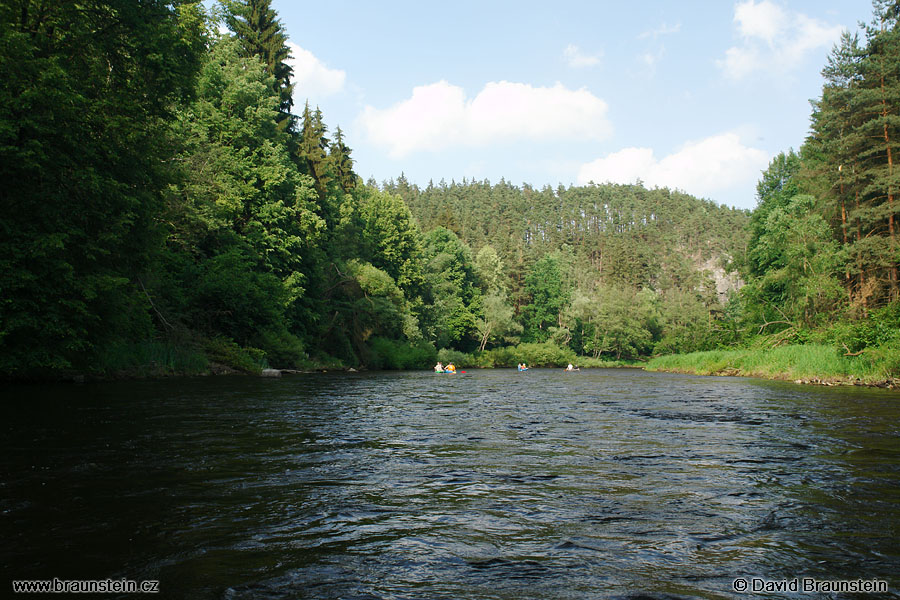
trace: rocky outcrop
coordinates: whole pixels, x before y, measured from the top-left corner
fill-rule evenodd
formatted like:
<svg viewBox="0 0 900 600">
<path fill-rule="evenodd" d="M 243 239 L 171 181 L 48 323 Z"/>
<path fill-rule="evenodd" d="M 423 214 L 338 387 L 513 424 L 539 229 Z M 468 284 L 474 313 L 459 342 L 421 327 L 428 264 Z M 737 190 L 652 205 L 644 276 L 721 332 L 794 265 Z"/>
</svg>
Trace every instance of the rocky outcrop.
<svg viewBox="0 0 900 600">
<path fill-rule="evenodd" d="M 728 272 L 721 266 L 721 260 L 717 258 L 709 258 L 702 262 L 698 261 L 695 264 L 700 271 L 707 273 L 714 282 L 716 294 L 720 304 L 726 304 L 729 296 L 732 292 L 738 291 L 744 284 L 744 282 L 736 271 Z"/>
</svg>

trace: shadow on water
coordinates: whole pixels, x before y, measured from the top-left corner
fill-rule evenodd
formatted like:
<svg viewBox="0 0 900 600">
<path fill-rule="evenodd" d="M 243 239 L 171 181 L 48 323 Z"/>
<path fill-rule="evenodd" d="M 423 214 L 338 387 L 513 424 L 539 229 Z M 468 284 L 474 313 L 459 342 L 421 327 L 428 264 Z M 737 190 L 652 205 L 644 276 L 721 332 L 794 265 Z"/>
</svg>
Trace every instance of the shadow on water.
<svg viewBox="0 0 900 600">
<path fill-rule="evenodd" d="M 4 416 L 0 517 L 5 538 L 1 558 L 8 579 L 159 579 L 164 598 L 738 598 L 731 584 L 736 577 L 885 580 L 896 598 L 900 578 L 900 394 L 879 390 L 807 387 L 749 379 L 700 377 L 629 370 L 598 370 L 567 374 L 557 370 L 495 370 L 440 377 L 424 372 L 307 375 L 281 379 L 223 378 L 7 388 Z"/>
</svg>

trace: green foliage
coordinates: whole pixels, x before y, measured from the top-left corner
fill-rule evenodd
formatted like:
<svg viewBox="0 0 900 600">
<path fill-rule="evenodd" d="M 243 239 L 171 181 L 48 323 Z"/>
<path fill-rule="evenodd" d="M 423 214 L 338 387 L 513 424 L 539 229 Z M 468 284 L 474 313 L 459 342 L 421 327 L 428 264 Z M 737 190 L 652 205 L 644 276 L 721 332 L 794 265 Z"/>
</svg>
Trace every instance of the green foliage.
<svg viewBox="0 0 900 600">
<path fill-rule="evenodd" d="M 424 252 L 426 292 L 424 299 L 426 305 L 423 313 L 423 320 L 439 348 L 454 346 L 463 349 L 474 348 L 478 307 L 480 303 L 480 292 L 477 287 L 471 250 L 451 231 L 440 226 L 426 235 Z"/>
<path fill-rule="evenodd" d="M 359 319 L 359 327 L 364 328 L 363 341 L 373 333 L 392 336 L 399 336 L 403 333 L 402 329 L 406 308 L 403 294 L 389 274 L 367 263 L 352 261 L 347 266 L 347 272 L 355 281 L 357 292 L 353 306 L 354 318 Z"/>
<path fill-rule="evenodd" d="M 847 356 L 831 345 L 807 344 L 783 346 L 772 349 L 719 350 L 667 356 L 651 359 L 646 368 L 652 370 L 690 372 L 705 375 L 725 374 L 764 377 L 794 380 L 798 379 L 853 382 L 857 380 L 872 383 L 883 381 L 900 373 L 900 363 L 895 352 L 873 353 L 869 355 Z"/>
<path fill-rule="evenodd" d="M 642 365 L 641 359 L 635 360 L 616 360 L 605 358 L 583 357 L 578 357 L 579 368 L 612 368 L 635 367 Z"/>
<path fill-rule="evenodd" d="M 530 303 L 523 307 L 523 318 L 525 325 L 525 339 L 529 341 L 546 341 L 550 336 L 550 328 L 561 324 L 561 313 L 569 299 L 569 288 L 564 280 L 563 266 L 560 256 L 555 254 L 550 254 L 536 262 L 525 278 L 525 290 L 530 299 Z"/>
<path fill-rule="evenodd" d="M 296 152 L 305 173 L 313 178 L 320 201 L 325 202 L 330 185 L 335 175 L 334 170 L 335 164 L 328 160 L 327 151 L 329 147 L 329 142 L 326 136 L 327 129 L 324 123 L 322 112 L 318 109 L 312 112 L 307 101 L 302 116 L 302 127 L 297 140 L 297 147 Z"/>
<path fill-rule="evenodd" d="M 188 312 L 191 324 L 208 335 L 222 334 L 246 345 L 261 330 L 277 330 L 283 321 L 283 310 L 286 293 L 280 282 L 272 274 L 255 270 L 254 261 L 246 248 L 236 245 L 209 259 L 200 264 L 194 281 L 184 283 L 193 286 L 193 295 Z"/>
<path fill-rule="evenodd" d="M 486 295 L 492 293 L 506 295 L 508 288 L 504 262 L 493 247 L 489 245 L 485 245 L 478 252 L 474 261 L 474 267 L 477 281 L 480 288 Z"/>
<path fill-rule="evenodd" d="M 199 5 L 150 1 L 138 3 L 49 3 L 25 1 L 0 4 L 0 178 L 4 181 L 0 195 L 0 357 L 0 369 L 7 374 L 24 374 L 35 369 L 84 368 L 94 362 L 104 346 L 142 330 L 148 308 L 142 301 L 137 281 L 159 241 L 156 221 L 161 193 L 170 179 L 171 146 L 167 143 L 165 122 L 174 104 L 190 92 L 205 37 Z"/>
<path fill-rule="evenodd" d="M 348 193 L 357 187 L 359 177 L 353 171 L 354 160 L 350 157 L 352 150 L 345 144 L 342 129 L 337 127 L 334 140 L 329 147 L 329 153 L 328 157 L 333 169 L 335 178 L 339 187 L 343 192 Z"/>
<path fill-rule="evenodd" d="M 710 308 L 701 301 L 697 294 L 679 290 L 670 290 L 660 300 L 661 319 L 663 324 L 661 337 L 654 346 L 654 352 L 665 354 L 690 352 L 715 348 L 720 337 L 713 329 L 713 318 Z"/>
<path fill-rule="evenodd" d="M 766 306 L 773 307 L 787 324 L 800 323 L 808 327 L 819 324 L 838 308 L 843 295 L 843 290 L 837 278 L 840 259 L 838 243 L 832 239 L 830 228 L 821 216 L 815 213 L 815 199 L 807 194 L 794 197 L 786 206 L 772 209 L 760 230 L 757 248 L 759 256 L 777 257 L 765 261 L 769 266 L 762 276 L 754 279 L 743 293 L 765 312 Z M 768 321 L 778 320 L 769 316 Z"/>
<path fill-rule="evenodd" d="M 264 352 L 267 364 L 275 368 L 299 368 L 308 363 L 308 357 L 301 339 L 283 327 L 269 329 L 263 329 L 250 339 L 250 343 Z"/>
<path fill-rule="evenodd" d="M 827 331 L 825 335 L 825 340 L 838 346 L 846 348 L 847 352 L 858 352 L 868 348 L 900 346 L 900 302 L 894 302 L 871 313 L 867 320 L 845 320 L 834 323 Z"/>
<path fill-rule="evenodd" d="M 772 242 L 771 235 L 770 214 L 775 211 L 783 211 L 800 192 L 796 176 L 801 167 L 800 156 L 791 150 L 786 154 L 782 152 L 772 160 L 757 186 L 757 206 L 751 215 L 749 224 L 750 236 L 747 249 L 748 270 L 751 275 L 761 275 L 773 268 L 782 268 L 786 261 L 783 255 L 784 247 Z"/>
<path fill-rule="evenodd" d="M 104 347 L 98 358 L 95 368 L 97 372 L 105 374 L 143 376 L 178 375 L 194 375 L 206 372 L 208 367 L 208 359 L 204 353 L 190 346 L 180 345 L 164 341 L 146 340 L 137 342 L 119 342 Z"/>
<path fill-rule="evenodd" d="M 367 187 L 359 190 L 358 197 L 358 209 L 363 226 L 362 237 L 364 257 L 375 266 L 389 274 L 409 298 L 420 294 L 424 281 L 421 262 L 422 242 L 418 227 L 404 202 L 399 197 Z"/>
<path fill-rule="evenodd" d="M 530 367 L 564 367 L 570 363 L 577 364 L 578 361 L 575 354 L 571 349 L 558 346 L 550 342 L 544 342 L 542 343 L 522 343 L 515 347 L 516 363 L 521 362 L 525 363 Z"/>
<path fill-rule="evenodd" d="M 628 288 L 601 285 L 590 291 L 578 290 L 564 314 L 564 318 L 572 337 L 571 344 L 578 352 L 598 358 L 602 355 L 619 359 L 632 359 L 648 354 L 659 334 L 660 322 L 655 294 L 649 291 L 639 292 Z"/>
<path fill-rule="evenodd" d="M 437 354 L 437 360 L 446 365 L 451 363 L 458 368 L 470 368 L 480 366 L 478 360 L 475 355 L 454 350 L 447 348 L 441 348 Z"/>
<path fill-rule="evenodd" d="M 262 369 L 270 367 L 262 350 L 251 347 L 243 348 L 230 339 L 223 337 L 215 337 L 205 341 L 204 349 L 210 360 L 244 373 L 253 374 L 259 374 Z"/>
<path fill-rule="evenodd" d="M 651 287 L 659 291 L 672 286 L 688 289 L 696 286 L 690 275 L 699 272 L 698 264 L 711 259 L 728 266 L 742 255 L 746 244 L 748 214 L 666 189 L 649 190 L 637 185 L 597 185 L 537 190 L 528 186 L 516 187 L 504 181 L 493 185 L 486 181 L 430 184 L 421 190 L 401 176 L 397 181 L 387 182 L 386 189 L 403 197 L 425 232 L 441 225 L 455 232 L 466 245 L 479 251 L 489 245 L 502 260 L 508 295 L 518 314 L 532 300 L 525 289 L 525 279 L 535 263 L 555 251 L 561 252 L 567 289 L 588 288 L 597 282 L 624 287 Z"/>
<path fill-rule="evenodd" d="M 293 104 L 293 85 L 290 80 L 293 73 L 292 67 L 287 62 L 291 57 L 288 45 L 288 36 L 271 6 L 270 0 L 222 0 L 226 9 L 225 21 L 240 43 L 242 56 L 257 59 L 264 65 L 271 78 L 270 87 L 278 98 L 279 113 L 277 119 L 283 129 L 290 126 L 292 119 L 290 112 Z"/>
<path fill-rule="evenodd" d="M 414 344 L 400 340 L 392 340 L 380 337 L 374 337 L 369 342 L 371 354 L 368 367 L 378 369 L 387 369 L 398 370 L 431 368 L 439 358 L 438 353 L 431 344 L 423 341 Z"/>
<path fill-rule="evenodd" d="M 477 361 L 479 367 L 515 367 L 523 361 L 518 354 L 515 346 L 501 346 L 499 347 L 490 349 L 479 354 Z"/>
<path fill-rule="evenodd" d="M 500 291 L 494 291 L 481 299 L 481 317 L 476 317 L 475 326 L 480 338 L 479 350 L 483 351 L 488 343 L 498 341 L 509 343 L 518 343 L 519 335 L 523 329 L 521 325 L 515 321 L 513 307 L 509 304 L 505 294 Z"/>
<path fill-rule="evenodd" d="M 819 191 L 823 202 L 821 214 L 832 226 L 843 248 L 843 283 L 852 302 L 863 317 L 869 308 L 900 298 L 898 285 L 897 222 L 897 192 L 898 176 L 894 164 L 900 145 L 897 116 L 900 109 L 900 29 L 894 3 L 879 2 L 874 4 L 875 19 L 865 30 L 865 42 L 862 46 L 857 35 L 846 33 L 833 51 L 823 72 L 825 80 L 821 98 L 815 102 L 812 118 L 812 135 L 803 154 L 807 164 L 806 186 Z"/>
<path fill-rule="evenodd" d="M 169 206 L 171 223 L 176 227 L 170 236 L 170 244 L 190 249 L 216 243 L 218 237 L 230 231 L 240 234 L 256 251 L 267 269 L 289 283 L 293 297 L 302 295 L 304 257 L 320 237 L 325 224 L 315 213 L 313 181 L 299 173 L 291 160 L 287 147 L 288 136 L 275 128 L 278 98 L 271 88 L 271 77 L 257 60 L 240 57 L 236 40 L 226 38 L 213 45 L 199 77 L 197 99 L 179 113 L 174 133 L 182 142 L 182 184 L 173 187 Z"/>
</svg>

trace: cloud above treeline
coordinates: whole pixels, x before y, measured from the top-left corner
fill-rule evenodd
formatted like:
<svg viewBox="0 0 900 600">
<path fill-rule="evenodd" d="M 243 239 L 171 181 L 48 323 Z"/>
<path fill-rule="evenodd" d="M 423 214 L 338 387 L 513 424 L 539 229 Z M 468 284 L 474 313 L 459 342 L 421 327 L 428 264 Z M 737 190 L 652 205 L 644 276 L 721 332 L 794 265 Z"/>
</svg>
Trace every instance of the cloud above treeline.
<svg viewBox="0 0 900 600">
<path fill-rule="evenodd" d="M 678 151 L 658 159 L 651 148 L 631 147 L 623 149 L 583 165 L 579 170 L 577 183 L 615 183 L 630 184 L 640 180 L 649 187 L 665 187 L 682 190 L 697 196 L 708 196 L 738 184 L 756 180 L 760 172 L 766 168 L 769 158 L 766 152 L 745 145 L 736 133 L 726 132 L 697 141 L 687 142 Z"/>
<path fill-rule="evenodd" d="M 727 49 L 724 58 L 716 61 L 717 66 L 732 80 L 739 80 L 759 71 L 782 73 L 797 67 L 812 51 L 830 48 L 840 37 L 843 27 L 839 25 L 830 25 L 801 13 L 788 10 L 769 0 L 746 0 L 735 5 L 734 20 L 737 34 L 740 38 L 740 44 Z"/>
<path fill-rule="evenodd" d="M 419 151 L 437 151 L 450 148 L 482 146 L 521 140 L 602 140 L 609 136 L 612 128 L 607 116 L 608 106 L 604 101 L 585 89 L 571 90 L 559 83 L 551 87 L 536 87 L 528 84 L 503 81 L 487 83 L 473 98 L 468 98 L 464 89 L 443 80 L 431 84 L 415 87 L 410 97 L 384 109 L 366 106 L 358 120 L 369 141 L 385 149 L 392 158 L 401 158 Z"/>
<path fill-rule="evenodd" d="M 311 52 L 292 42 L 287 42 L 291 52 L 291 58 L 286 62 L 293 68 L 294 99 L 295 106 L 302 106 L 308 99 L 311 104 L 316 104 L 319 99 L 336 94 L 343 90 L 346 80 L 346 73 L 342 70 L 329 68 Z"/>
</svg>

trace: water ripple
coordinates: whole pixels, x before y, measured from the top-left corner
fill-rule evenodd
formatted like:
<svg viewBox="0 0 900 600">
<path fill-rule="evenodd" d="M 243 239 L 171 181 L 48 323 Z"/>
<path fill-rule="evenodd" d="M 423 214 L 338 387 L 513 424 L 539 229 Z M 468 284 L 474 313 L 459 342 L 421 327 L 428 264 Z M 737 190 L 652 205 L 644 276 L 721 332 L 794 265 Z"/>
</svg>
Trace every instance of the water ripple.
<svg viewBox="0 0 900 600">
<path fill-rule="evenodd" d="M 17 403 L 7 405 L 0 502 L 6 540 L 2 564 L 17 578 L 100 578 L 159 579 L 166 598 L 439 598 L 741 598 L 730 586 L 735 577 L 849 579 L 885 579 L 896 598 L 900 571 L 900 396 L 879 390 L 824 389 L 742 379 L 599 370 L 566 375 L 557 370 L 495 371 L 436 378 L 428 372 L 301 376 L 279 380 L 207 379 L 65 387 L 14 387 Z"/>
</svg>

